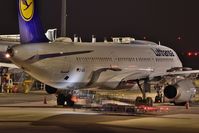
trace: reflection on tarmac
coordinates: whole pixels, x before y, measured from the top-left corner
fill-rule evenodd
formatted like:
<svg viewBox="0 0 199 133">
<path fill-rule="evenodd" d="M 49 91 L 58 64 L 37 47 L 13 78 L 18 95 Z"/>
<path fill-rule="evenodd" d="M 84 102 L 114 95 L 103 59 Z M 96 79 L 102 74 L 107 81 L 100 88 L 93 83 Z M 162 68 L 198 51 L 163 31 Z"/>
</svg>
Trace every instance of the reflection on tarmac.
<svg viewBox="0 0 199 133">
<path fill-rule="evenodd" d="M 66 133 L 66 132 L 73 133 L 80 133 L 84 132 L 89 133 L 100 133 L 104 132 L 108 133 L 109 132 L 113 133 L 128 132 L 152 132 L 156 133 L 163 132 L 179 132 L 183 133 L 192 132 L 198 132 L 199 128 L 198 123 L 199 116 L 198 111 L 199 113 L 199 108 L 196 108 L 197 112 L 193 113 L 184 109 L 184 112 L 180 112 L 180 114 L 176 113 L 169 114 L 163 115 L 157 115 L 153 114 L 149 115 L 140 115 L 136 116 L 132 115 L 105 115 L 103 114 L 90 112 L 89 110 L 81 110 L 77 109 L 77 110 L 62 108 L 30 108 L 22 107 L 24 108 L 12 107 L 0 107 L 0 131 L 4 133 L 16 132 L 25 133 L 29 132 L 33 133 L 44 132 L 55 133 L 53 132 Z"/>
<path fill-rule="evenodd" d="M 122 114 L 104 114 L 101 112 L 94 112 L 88 109 L 75 109 L 55 107 L 55 105 L 52 101 L 54 97 L 52 96 L 47 96 L 49 105 L 44 105 L 42 100 L 44 95 L 34 93 L 26 97 L 26 95 L 20 95 L 21 98 L 15 97 L 17 99 L 22 102 L 17 102 L 12 105 L 10 100 L 14 100 L 14 98 L 0 94 L 1 105 L 0 106 L 0 132 L 5 133 L 14 133 L 18 132 L 23 133 L 42 133 L 46 132 L 51 133 L 90 133 L 116 133 L 135 132 L 144 133 L 148 132 L 152 133 L 167 132 L 178 132 L 183 133 L 188 132 L 195 133 L 199 131 L 199 106 L 191 107 L 188 110 L 183 107 L 167 106 L 171 109 L 167 112 L 163 112 L 143 114 L 136 115 Z M 5 103 L 8 102 L 8 104 Z"/>
</svg>

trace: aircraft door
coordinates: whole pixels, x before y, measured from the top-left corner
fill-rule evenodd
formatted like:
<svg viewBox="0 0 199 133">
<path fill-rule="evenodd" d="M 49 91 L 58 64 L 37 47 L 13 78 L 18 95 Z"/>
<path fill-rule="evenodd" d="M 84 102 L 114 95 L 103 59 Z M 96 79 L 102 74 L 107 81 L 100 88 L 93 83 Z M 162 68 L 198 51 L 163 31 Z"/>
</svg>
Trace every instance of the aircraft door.
<svg viewBox="0 0 199 133">
<path fill-rule="evenodd" d="M 112 67 L 119 67 L 118 64 L 118 55 L 113 51 L 111 51 L 110 54 L 111 54 L 110 57 L 112 57 L 112 61 L 110 65 Z"/>
</svg>

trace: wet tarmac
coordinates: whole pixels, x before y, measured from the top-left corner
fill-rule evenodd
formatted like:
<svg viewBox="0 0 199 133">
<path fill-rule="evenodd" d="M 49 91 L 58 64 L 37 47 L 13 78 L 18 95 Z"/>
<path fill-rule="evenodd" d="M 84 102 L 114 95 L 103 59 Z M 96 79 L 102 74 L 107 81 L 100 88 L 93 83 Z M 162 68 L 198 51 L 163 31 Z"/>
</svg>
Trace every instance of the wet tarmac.
<svg viewBox="0 0 199 133">
<path fill-rule="evenodd" d="M 53 101 L 54 97 L 53 96 L 49 96 L 44 93 L 32 93 L 27 96 L 22 94 L 16 94 L 11 97 L 6 94 L 0 94 L 0 132 L 5 133 L 42 133 L 46 132 L 51 133 L 112 133 L 128 133 L 132 132 L 147 133 L 164 133 L 168 132 L 185 133 L 198 133 L 199 129 L 199 106 L 195 105 L 187 109 L 184 107 L 179 107 L 168 105 L 163 105 L 169 108 L 169 111 L 159 112 L 151 112 L 144 114 L 115 113 L 108 113 L 91 111 L 90 109 L 81 109 L 57 107 Z M 47 105 L 42 102 L 44 96 L 47 96 L 48 100 Z M 15 103 L 11 103 L 10 99 L 12 100 L 16 99 Z"/>
</svg>

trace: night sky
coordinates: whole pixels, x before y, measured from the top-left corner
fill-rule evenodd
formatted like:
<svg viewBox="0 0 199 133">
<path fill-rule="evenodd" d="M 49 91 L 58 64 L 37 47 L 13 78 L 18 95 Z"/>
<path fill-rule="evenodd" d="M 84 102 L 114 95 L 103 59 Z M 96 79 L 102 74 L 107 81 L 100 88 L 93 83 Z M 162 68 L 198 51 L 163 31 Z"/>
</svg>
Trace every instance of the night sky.
<svg viewBox="0 0 199 133">
<path fill-rule="evenodd" d="M 97 37 L 100 42 L 105 37 L 109 38 L 113 36 L 131 36 L 137 39 L 147 39 L 156 42 L 160 41 L 162 45 L 168 46 L 174 49 L 179 55 L 185 65 L 195 68 L 199 68 L 199 63 L 197 63 L 199 57 L 186 57 L 184 52 L 191 51 L 199 51 L 199 46 L 198 42 L 199 36 L 199 0 L 67 0 L 67 35 L 71 37 L 75 34 L 82 37 L 82 41 L 90 41 L 93 34 Z M 0 6 L 0 34 L 9 34 L 18 33 L 18 24 L 17 17 L 16 0 L 2 0 Z M 45 29 L 52 28 L 56 28 L 60 29 L 61 0 L 39 0 L 38 6 L 41 13 L 41 18 Z"/>
</svg>

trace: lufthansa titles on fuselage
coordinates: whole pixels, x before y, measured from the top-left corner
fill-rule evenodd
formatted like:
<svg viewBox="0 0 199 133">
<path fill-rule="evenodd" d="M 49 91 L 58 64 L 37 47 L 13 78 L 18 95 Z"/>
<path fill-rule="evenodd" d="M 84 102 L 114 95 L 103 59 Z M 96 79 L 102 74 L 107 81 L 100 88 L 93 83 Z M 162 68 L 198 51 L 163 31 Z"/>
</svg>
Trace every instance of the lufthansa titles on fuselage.
<svg viewBox="0 0 199 133">
<path fill-rule="evenodd" d="M 163 50 L 159 48 L 156 48 L 151 50 L 155 53 L 156 56 L 160 56 L 173 57 L 175 56 L 174 52 L 171 50 Z"/>
</svg>

